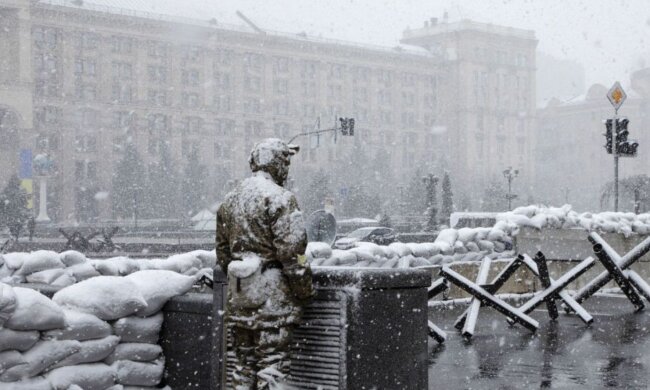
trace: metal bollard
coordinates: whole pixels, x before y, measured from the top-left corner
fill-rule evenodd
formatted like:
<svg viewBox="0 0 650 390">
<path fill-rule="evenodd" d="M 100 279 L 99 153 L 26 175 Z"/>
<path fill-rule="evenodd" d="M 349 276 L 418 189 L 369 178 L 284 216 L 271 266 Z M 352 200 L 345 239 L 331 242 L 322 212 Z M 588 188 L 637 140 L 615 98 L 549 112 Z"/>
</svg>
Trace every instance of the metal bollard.
<svg viewBox="0 0 650 390">
<path fill-rule="evenodd" d="M 213 309 L 212 313 L 213 321 L 213 347 L 212 371 L 211 380 L 213 390 L 226 390 L 227 376 L 227 335 L 225 327 L 224 318 L 227 296 L 227 275 L 222 271 L 220 266 L 217 265 L 214 269 L 213 278 Z"/>
</svg>

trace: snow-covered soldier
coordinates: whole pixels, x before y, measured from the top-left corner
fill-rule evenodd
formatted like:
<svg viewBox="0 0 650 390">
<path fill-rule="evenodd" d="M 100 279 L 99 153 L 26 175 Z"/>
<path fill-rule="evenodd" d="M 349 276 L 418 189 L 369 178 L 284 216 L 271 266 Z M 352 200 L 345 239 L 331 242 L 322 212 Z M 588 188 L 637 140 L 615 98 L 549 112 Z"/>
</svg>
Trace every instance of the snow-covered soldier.
<svg viewBox="0 0 650 390">
<path fill-rule="evenodd" d="M 225 321 L 232 329 L 232 347 L 237 359 L 233 379 L 235 390 L 272 389 L 276 383 L 288 374 L 289 366 L 288 354 L 293 328 L 300 319 L 302 307 L 313 295 L 312 274 L 304 255 L 307 241 L 303 218 L 294 195 L 283 187 L 288 176 L 290 157 L 299 151 L 297 146 L 287 144 L 279 139 L 270 138 L 256 144 L 251 153 L 249 161 L 253 174 L 227 195 L 217 213 L 216 251 L 219 265 L 228 276 L 228 296 Z"/>
</svg>

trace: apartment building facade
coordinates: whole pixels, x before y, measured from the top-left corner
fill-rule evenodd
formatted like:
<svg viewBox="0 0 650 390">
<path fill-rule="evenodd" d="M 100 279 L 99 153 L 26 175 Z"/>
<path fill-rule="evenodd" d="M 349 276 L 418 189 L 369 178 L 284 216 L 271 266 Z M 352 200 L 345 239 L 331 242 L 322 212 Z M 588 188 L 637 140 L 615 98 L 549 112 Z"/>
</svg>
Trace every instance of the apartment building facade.
<svg viewBox="0 0 650 390">
<path fill-rule="evenodd" d="M 247 173 L 247 155 L 256 140 L 273 135 L 287 140 L 297 133 L 332 126 L 338 116 L 356 118 L 356 137 L 339 138 L 336 145 L 324 141 L 315 149 L 314 141 L 305 137 L 297 165 L 304 167 L 323 166 L 359 145 L 369 157 L 381 150 L 388 152 L 389 166 L 397 173 L 446 167 L 456 174 L 458 186 L 470 187 L 474 180 L 503 169 L 508 164 L 529 165 L 527 159 L 518 159 L 516 152 L 521 146 L 517 133 L 530 137 L 527 115 L 523 131 L 516 115 L 501 117 L 494 113 L 502 107 L 486 106 L 480 110 L 470 103 L 476 74 L 486 79 L 493 77 L 493 62 L 483 64 L 472 72 L 463 47 L 455 58 L 411 39 L 414 32 L 405 32 L 404 42 L 419 47 L 384 48 L 275 32 L 258 32 L 239 26 L 226 26 L 213 21 L 188 20 L 65 0 L 32 1 L 2 0 L 0 6 L 5 37 L 0 41 L 20 63 L 2 63 L 13 71 L 0 80 L 0 106 L 5 114 L 0 137 L 15 137 L 3 156 L 0 183 L 19 169 L 16 155 L 20 149 L 50 155 L 57 168 L 49 180 L 54 221 L 82 221 L 111 218 L 110 196 L 113 173 L 127 143 L 133 143 L 146 163 L 157 159 L 162 146 L 168 147 L 180 167 L 193 151 L 208 168 L 211 194 L 223 193 L 229 180 L 241 178 Z M 524 40 L 516 30 L 512 39 L 521 44 L 527 63 L 517 72 L 528 72 L 517 93 L 525 94 L 526 104 L 534 104 L 534 57 L 520 40 L 535 42 L 529 33 Z M 478 124 L 482 121 L 484 130 L 494 126 L 515 137 L 501 144 L 498 139 L 480 142 Z M 463 40 L 466 44 L 485 35 L 477 23 Z M 487 103 L 493 95 L 485 83 L 483 99 Z M 493 153 L 515 157 L 506 161 L 490 157 Z M 485 37 L 498 42 L 508 34 Z M 493 53 L 494 47 L 484 46 L 485 53 Z M 455 28 L 464 32 L 469 27 L 461 24 Z"/>
</svg>

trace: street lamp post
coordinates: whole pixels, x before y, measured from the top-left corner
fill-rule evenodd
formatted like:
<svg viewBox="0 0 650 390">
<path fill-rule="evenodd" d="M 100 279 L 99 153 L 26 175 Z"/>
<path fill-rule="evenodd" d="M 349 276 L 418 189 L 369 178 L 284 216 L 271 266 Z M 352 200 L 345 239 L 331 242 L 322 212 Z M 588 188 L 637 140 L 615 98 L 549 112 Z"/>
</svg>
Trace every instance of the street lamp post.
<svg viewBox="0 0 650 390">
<path fill-rule="evenodd" d="M 516 169 L 511 168 L 513 167 L 508 167 L 507 169 L 503 171 L 504 179 L 505 177 L 508 182 L 508 193 L 506 196 L 506 198 L 508 202 L 508 210 L 512 210 L 512 204 L 511 204 L 513 199 L 517 198 L 517 194 L 512 194 L 512 189 L 511 187 L 513 179 L 517 177 L 519 173 L 520 172 Z"/>
<path fill-rule="evenodd" d="M 428 218 L 426 226 L 428 231 L 434 231 L 437 226 L 436 187 L 439 180 L 437 176 L 430 173 L 422 178 L 424 184 L 426 188 L 427 216 Z"/>
</svg>

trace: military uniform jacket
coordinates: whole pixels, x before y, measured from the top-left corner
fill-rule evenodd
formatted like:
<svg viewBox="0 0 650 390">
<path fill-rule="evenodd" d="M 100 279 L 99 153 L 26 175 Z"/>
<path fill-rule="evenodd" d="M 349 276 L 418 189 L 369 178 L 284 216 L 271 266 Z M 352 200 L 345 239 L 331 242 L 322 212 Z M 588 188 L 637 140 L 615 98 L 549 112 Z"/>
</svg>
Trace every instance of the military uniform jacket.
<svg viewBox="0 0 650 390">
<path fill-rule="evenodd" d="M 234 260 L 240 260 L 247 253 L 255 253 L 261 260 L 264 268 L 270 263 L 280 264 L 285 267 L 294 266 L 298 263 L 298 256 L 305 253 L 307 241 L 303 218 L 295 197 L 291 192 L 276 184 L 268 173 L 259 171 L 244 181 L 228 195 L 217 211 L 216 248 L 218 266 L 227 274 L 228 264 Z M 280 279 L 279 283 L 269 293 L 269 297 L 264 305 L 256 309 L 247 309 L 234 307 L 229 298 L 226 310 L 226 319 L 237 326 L 253 329 L 271 328 L 296 323 L 299 319 L 301 307 L 290 291 L 286 278 L 282 274 L 282 270 L 273 268 L 264 272 L 277 272 Z"/>
</svg>

